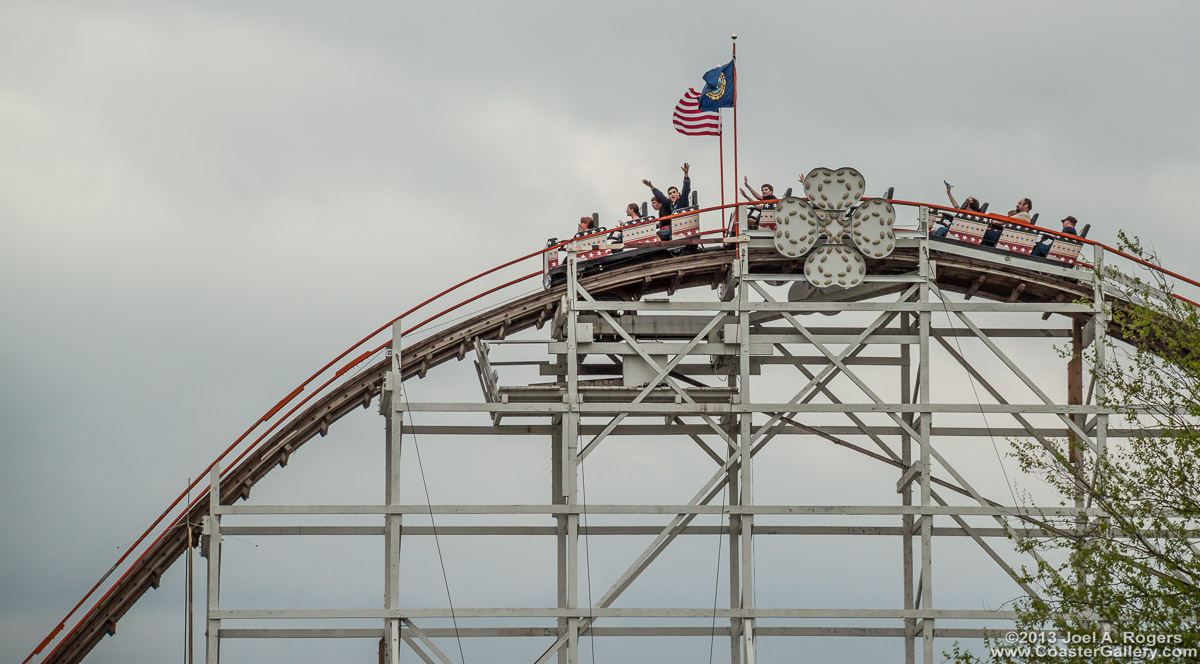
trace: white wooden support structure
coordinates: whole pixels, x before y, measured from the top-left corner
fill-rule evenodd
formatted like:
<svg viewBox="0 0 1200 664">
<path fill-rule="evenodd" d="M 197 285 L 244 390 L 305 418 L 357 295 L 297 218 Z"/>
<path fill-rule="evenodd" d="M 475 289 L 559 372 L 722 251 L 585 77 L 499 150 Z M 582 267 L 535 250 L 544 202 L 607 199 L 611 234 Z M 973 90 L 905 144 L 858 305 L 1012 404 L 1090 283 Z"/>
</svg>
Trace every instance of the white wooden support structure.
<svg viewBox="0 0 1200 664">
<path fill-rule="evenodd" d="M 1081 399 L 1075 382 L 1064 399 L 1034 381 L 1034 369 L 1013 358 L 998 340 L 1050 346 L 1067 339 L 1080 342 L 1080 328 L 1059 325 L 1068 318 L 1087 320 L 1098 368 L 1106 366 L 1104 291 L 1095 283 L 1095 304 L 1022 298 L 1026 286 L 1014 287 L 1011 301 L 984 301 L 997 272 L 1013 267 L 992 251 L 931 241 L 923 231 L 900 239 L 910 259 L 899 268 L 873 270 L 856 289 L 805 289 L 797 264 L 781 267 L 767 231 L 752 231 L 725 251 L 728 263 L 713 281 L 718 293 L 616 282 L 606 273 L 579 276 L 579 255 L 565 251 L 566 279 L 541 314 L 554 317 L 539 334 L 506 339 L 506 333 L 454 341 L 488 355 L 478 358 L 481 392 L 453 401 L 421 400 L 418 388 L 403 390 L 416 339 L 401 353 L 401 325 L 395 324 L 379 405 L 385 420 L 385 496 L 372 505 L 219 505 L 220 477 L 214 470 L 204 531 L 208 566 L 207 661 L 218 662 L 221 638 L 354 638 L 382 640 L 383 661 L 457 662 L 448 639 L 524 639 L 533 645 L 529 662 L 574 664 L 589 659 L 590 639 L 720 638 L 717 659 L 741 664 L 770 659 L 777 639 L 839 637 L 895 640 L 907 664 L 940 662 L 943 640 L 980 638 L 983 626 L 1012 624 L 1013 611 L 955 606 L 935 575 L 935 546 L 953 537 L 977 549 L 1012 581 L 1013 591 L 1033 593 L 1015 573 L 1024 560 L 1010 549 L 1008 535 L 1036 536 L 1031 508 L 983 491 L 984 483 L 955 462 L 948 443 L 976 446 L 1009 436 L 1028 436 L 1046 445 L 1069 434 L 1084 442 L 1089 453 L 1103 454 L 1108 438 L 1130 433 L 1109 427 L 1108 412 L 1096 404 L 1104 392 Z M 221 535 L 383 537 L 383 605 L 349 609 L 222 609 L 219 603 Z M 545 606 L 455 606 L 455 610 L 414 605 L 401 590 L 402 541 L 435 536 L 553 538 L 552 587 Z M 498 446 L 516 437 L 537 437 L 550 472 L 537 504 L 404 504 L 400 484 L 403 434 L 463 438 Z M 877 607 L 844 607 L 817 597 L 799 597 L 794 607 L 762 606 L 754 590 L 772 582 L 769 566 L 756 559 L 756 543 L 771 537 L 838 538 L 864 544 L 885 537 L 893 571 L 892 601 Z M 888 467 L 887 503 L 768 504 L 756 498 L 755 455 L 790 441 L 849 449 L 861 463 Z M 623 436 L 648 441 L 675 436 L 710 467 L 674 502 L 612 504 L 588 501 L 588 468 Z M 635 605 L 626 592 L 655 572 L 664 552 L 698 536 L 719 541 L 723 564 L 705 584 L 727 595 L 717 606 Z M 589 542 L 618 537 L 641 537 L 646 544 L 616 566 L 617 574 L 598 589 L 586 585 Z M 240 518 L 322 514 L 329 525 L 241 525 Z M 969 260 L 983 267 L 969 280 L 945 284 L 939 262 Z M 947 399 L 935 369 L 978 387 L 984 403 L 964 395 Z M 1087 270 L 1050 265 L 1038 275 L 1092 287 Z M 1037 328 L 997 319 L 1046 312 L 1062 314 Z M 454 515 L 446 527 L 417 525 L 405 514 Z M 1041 513 L 1093 517 L 1077 506 L 1042 508 Z M 339 517 L 373 515 L 374 524 L 337 524 Z M 760 458 L 761 492 L 771 478 L 769 462 Z M 964 342 L 988 356 L 988 369 L 961 346 Z M 444 419 L 414 422 L 405 412 L 439 414 Z M 552 380 L 511 379 L 518 369 Z M 650 286 L 672 293 L 668 298 L 645 296 Z M 920 209 L 919 226 L 928 229 L 928 211 Z M 290 624 L 320 620 L 324 626 Z M 344 621 L 371 620 L 371 627 Z"/>
<path fill-rule="evenodd" d="M 403 414 L 402 408 L 404 397 L 401 373 L 402 359 L 402 328 L 400 320 L 392 324 L 389 368 L 381 395 L 380 403 L 385 417 L 385 504 L 393 506 L 401 503 L 400 475 L 402 452 Z M 384 609 L 396 609 L 400 608 L 400 560 L 403 513 L 389 513 L 384 516 Z M 388 618 L 384 620 L 383 634 L 384 664 L 395 664 L 400 661 L 400 649 L 404 624 L 400 618 Z"/>
<path fill-rule="evenodd" d="M 920 572 L 918 588 L 918 608 L 929 610 L 933 608 L 932 547 L 933 516 L 924 513 L 919 520 L 920 532 Z M 919 449 L 920 507 L 929 508 L 932 502 L 931 481 L 931 442 L 930 435 L 933 413 L 927 409 L 918 413 L 919 431 L 917 439 Z M 923 309 L 917 314 L 919 343 L 918 352 L 918 404 L 925 405 L 930 403 L 931 368 L 929 358 L 929 336 L 931 324 L 931 310 Z M 934 266 L 931 261 L 928 234 L 928 210 L 922 207 L 920 216 L 921 244 L 918 250 L 919 303 L 925 306 L 930 300 L 930 283 L 935 279 Z M 926 618 L 917 623 L 922 642 L 922 664 L 934 664 L 934 626 L 932 618 Z"/>
<path fill-rule="evenodd" d="M 221 518 L 219 513 L 220 495 L 220 466 L 215 464 L 210 471 L 209 504 L 209 513 L 203 524 L 207 564 L 206 638 L 206 664 L 218 664 L 220 656 L 220 642 L 221 620 L 215 616 L 219 610 L 222 535 L 221 530 Z"/>
<path fill-rule="evenodd" d="M 733 274 L 737 287 L 738 314 L 736 347 L 738 354 L 738 375 L 736 403 L 746 405 L 752 402 L 750 391 L 751 387 L 750 352 L 752 340 L 750 329 L 750 282 L 741 277 L 749 273 L 749 245 L 740 243 L 737 248 L 737 258 Z M 753 544 L 754 516 L 748 513 L 739 519 L 738 535 L 740 540 L 739 565 L 741 575 L 740 582 L 740 609 L 751 610 L 755 608 L 754 587 L 754 553 Z M 753 412 L 744 412 L 739 415 L 737 451 L 740 455 L 740 476 L 738 480 L 738 506 L 754 505 L 754 493 L 753 456 L 751 452 Z M 754 634 L 755 622 L 753 618 L 747 618 L 740 626 L 742 656 L 745 664 L 755 664 Z"/>
</svg>

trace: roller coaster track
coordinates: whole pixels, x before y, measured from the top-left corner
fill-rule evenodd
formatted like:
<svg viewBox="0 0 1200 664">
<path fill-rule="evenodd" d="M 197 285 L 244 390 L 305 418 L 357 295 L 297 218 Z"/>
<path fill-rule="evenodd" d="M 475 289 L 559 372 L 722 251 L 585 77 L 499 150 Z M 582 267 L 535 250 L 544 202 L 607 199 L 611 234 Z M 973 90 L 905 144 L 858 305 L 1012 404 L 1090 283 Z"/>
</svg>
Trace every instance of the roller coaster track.
<svg viewBox="0 0 1200 664">
<path fill-rule="evenodd" d="M 188 549 L 188 527 L 193 540 L 198 540 L 200 519 L 209 512 L 208 495 L 203 493 L 169 520 L 164 520 L 181 502 L 182 494 L 130 549 L 143 551 L 132 563 L 122 567 L 124 556 L 24 661 L 29 662 L 54 642 L 54 647 L 42 662 L 72 663 L 81 661 L 104 636 L 115 634 L 117 621 L 151 588 L 157 588 L 164 572 Z M 358 407 L 366 407 L 380 394 L 389 360 L 385 358 L 345 378 L 355 368 L 385 348 L 385 344 L 358 355 L 285 413 L 221 472 L 221 504 L 230 504 L 247 498 L 255 484 L 275 468 L 285 466 L 293 453 L 312 438 L 325 435 L 332 424 Z M 1069 302 L 1094 296 L 1091 281 L 1072 278 L 1062 269 L 1044 270 L 1034 261 L 1014 261 L 1020 265 L 1002 265 L 961 252 L 937 252 L 944 244 L 932 244 L 937 256 L 937 284 L 940 289 L 1003 302 Z M 551 321 L 565 290 L 561 285 L 506 302 L 418 340 L 404 348 L 401 371 L 405 381 L 452 359 L 461 360 L 479 340 L 494 340 Z M 631 265 L 581 278 L 581 283 L 591 294 L 631 301 L 652 294 L 706 285 L 715 288 L 729 276 L 734 252 L 716 247 L 711 251 Z M 388 328 L 388 323 L 337 357 L 277 404 L 209 466 L 217 464 L 260 425 L 270 421 L 320 376 Z M 871 274 L 900 274 L 916 270 L 918 248 L 910 243 L 883 260 L 871 261 Z M 802 264 L 768 249 L 753 249 L 750 256 L 757 273 L 792 273 Z M 410 332 L 485 296 L 540 275 L 538 271 L 470 296 L 405 330 Z M 1196 287 L 1199 283 L 1086 238 L 1083 242 Z M 65 629 L 71 618 L 116 570 L 122 574 L 70 629 Z M 480 277 L 525 260 L 539 257 L 545 249 L 505 263 L 445 291 L 405 314 L 466 286 Z M 897 205 L 952 211 L 941 206 L 894 200 Z M 162 523 L 169 524 L 146 546 L 150 534 Z M 1122 339 L 1122 330 L 1110 323 L 1109 334 Z M 1013 224 L 1009 218 L 983 215 Z M 733 205 L 703 209 L 704 213 Z"/>
</svg>

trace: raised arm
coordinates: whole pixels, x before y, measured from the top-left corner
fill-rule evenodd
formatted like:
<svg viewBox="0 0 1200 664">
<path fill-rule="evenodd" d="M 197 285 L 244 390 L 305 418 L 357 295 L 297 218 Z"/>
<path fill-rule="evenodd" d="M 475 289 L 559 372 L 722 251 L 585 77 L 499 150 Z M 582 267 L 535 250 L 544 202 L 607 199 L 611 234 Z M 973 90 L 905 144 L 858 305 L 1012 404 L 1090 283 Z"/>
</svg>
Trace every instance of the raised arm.
<svg viewBox="0 0 1200 664">
<path fill-rule="evenodd" d="M 751 195 L 755 193 L 751 190 L 749 193 L 744 189 L 740 189 L 741 194 L 747 201 L 752 202 L 763 199 L 759 196 L 755 194 L 752 198 Z M 764 207 L 761 205 L 754 205 L 750 208 L 758 210 Z"/>
<path fill-rule="evenodd" d="M 659 201 L 663 205 L 665 209 L 671 209 L 671 203 L 669 198 L 656 188 L 653 185 L 648 179 L 644 179 L 643 184 L 650 188 L 652 193 L 653 198 Z"/>
<path fill-rule="evenodd" d="M 952 185 L 946 184 L 946 194 L 948 197 L 952 207 L 956 208 L 960 207 L 958 203 L 951 192 Z"/>
<path fill-rule="evenodd" d="M 684 172 L 683 185 L 681 191 L 680 206 L 683 207 L 690 205 L 690 196 L 691 190 L 689 172 L 690 165 L 685 162 L 680 169 Z"/>
<path fill-rule="evenodd" d="M 747 176 L 744 176 L 744 182 L 745 190 L 749 192 L 748 200 L 762 200 L 762 197 L 756 192 L 750 184 Z"/>
</svg>

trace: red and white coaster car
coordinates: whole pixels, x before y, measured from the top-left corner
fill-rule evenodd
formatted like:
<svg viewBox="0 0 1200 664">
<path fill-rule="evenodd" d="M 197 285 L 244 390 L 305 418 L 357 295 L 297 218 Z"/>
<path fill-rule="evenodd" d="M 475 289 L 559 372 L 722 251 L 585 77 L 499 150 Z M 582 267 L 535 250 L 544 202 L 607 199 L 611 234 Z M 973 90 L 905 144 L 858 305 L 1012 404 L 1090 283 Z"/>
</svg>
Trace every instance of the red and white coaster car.
<svg viewBox="0 0 1200 664">
<path fill-rule="evenodd" d="M 621 229 L 623 243 L 625 247 L 659 242 L 657 223 L 652 220 L 650 222 L 637 226 L 625 227 Z M 671 236 L 672 240 L 694 237 L 699 234 L 699 214 L 694 212 L 671 218 Z"/>
</svg>

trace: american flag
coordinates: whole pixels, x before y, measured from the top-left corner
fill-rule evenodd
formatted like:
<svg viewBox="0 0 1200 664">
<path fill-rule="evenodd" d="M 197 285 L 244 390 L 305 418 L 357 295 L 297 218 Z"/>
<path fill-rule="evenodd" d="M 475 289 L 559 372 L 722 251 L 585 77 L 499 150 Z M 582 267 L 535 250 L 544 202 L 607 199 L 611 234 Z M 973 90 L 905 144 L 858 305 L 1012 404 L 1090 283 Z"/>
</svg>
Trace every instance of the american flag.
<svg viewBox="0 0 1200 664">
<path fill-rule="evenodd" d="M 692 136 L 721 136 L 721 125 L 719 111 L 699 111 L 699 93 L 694 89 L 689 89 L 676 105 L 673 116 L 673 123 L 676 130 L 682 134 Z"/>
</svg>

